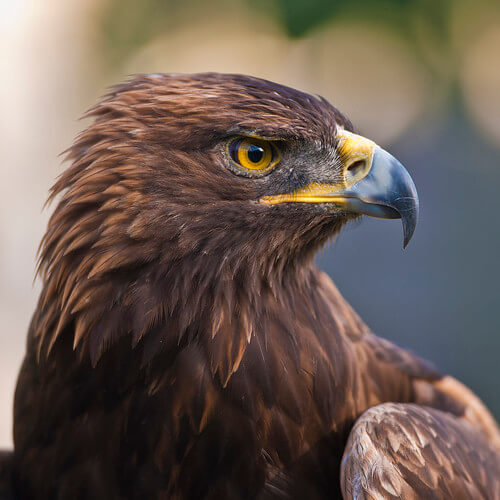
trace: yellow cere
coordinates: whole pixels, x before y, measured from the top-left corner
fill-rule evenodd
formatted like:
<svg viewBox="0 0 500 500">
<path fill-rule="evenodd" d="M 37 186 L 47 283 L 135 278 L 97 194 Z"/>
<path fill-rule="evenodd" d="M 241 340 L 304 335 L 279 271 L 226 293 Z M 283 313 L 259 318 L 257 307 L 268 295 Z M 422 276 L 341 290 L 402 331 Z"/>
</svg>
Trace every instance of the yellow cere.
<svg viewBox="0 0 500 500">
<path fill-rule="evenodd" d="M 374 149 L 377 145 L 372 141 L 364 137 L 344 130 L 338 132 L 339 143 L 338 148 L 339 158 L 343 165 L 345 188 L 357 182 L 367 175 L 371 167 Z"/>
</svg>

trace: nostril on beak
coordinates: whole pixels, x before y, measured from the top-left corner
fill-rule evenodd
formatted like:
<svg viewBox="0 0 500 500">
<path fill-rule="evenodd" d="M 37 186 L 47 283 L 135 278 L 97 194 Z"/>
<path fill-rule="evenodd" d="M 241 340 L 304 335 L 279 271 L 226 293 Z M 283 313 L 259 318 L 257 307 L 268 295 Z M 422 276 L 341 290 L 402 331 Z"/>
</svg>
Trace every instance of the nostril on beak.
<svg viewBox="0 0 500 500">
<path fill-rule="evenodd" d="M 347 168 L 348 172 L 352 175 L 355 175 L 364 169 L 366 164 L 365 160 L 357 160 L 349 165 Z"/>
<path fill-rule="evenodd" d="M 344 176 L 346 184 L 350 185 L 359 180 L 367 173 L 368 167 L 368 163 L 366 159 L 360 159 L 351 163 L 346 167 Z"/>
</svg>

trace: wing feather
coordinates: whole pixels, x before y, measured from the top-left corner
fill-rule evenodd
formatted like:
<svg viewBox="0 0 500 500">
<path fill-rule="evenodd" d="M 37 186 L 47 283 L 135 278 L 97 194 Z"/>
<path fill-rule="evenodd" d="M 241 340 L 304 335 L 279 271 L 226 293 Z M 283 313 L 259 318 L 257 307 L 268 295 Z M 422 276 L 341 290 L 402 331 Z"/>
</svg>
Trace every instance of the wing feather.
<svg viewBox="0 0 500 500">
<path fill-rule="evenodd" d="M 464 498 L 477 499 L 500 499 L 500 455 L 485 435 L 465 420 L 438 410 L 413 404 L 385 403 L 366 411 L 357 422 L 350 434 L 342 462 L 341 477 L 342 492 L 345 499 L 379 499 L 394 498 L 417 499 L 425 498 L 440 499 Z"/>
</svg>

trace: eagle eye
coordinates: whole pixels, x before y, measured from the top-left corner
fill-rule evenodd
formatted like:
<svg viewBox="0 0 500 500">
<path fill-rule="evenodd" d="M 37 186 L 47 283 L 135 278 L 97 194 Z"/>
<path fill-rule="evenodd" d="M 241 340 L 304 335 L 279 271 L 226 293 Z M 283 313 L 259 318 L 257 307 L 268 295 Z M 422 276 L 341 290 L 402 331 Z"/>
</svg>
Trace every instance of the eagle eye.
<svg viewBox="0 0 500 500">
<path fill-rule="evenodd" d="M 227 146 L 227 152 L 232 162 L 238 167 L 253 172 L 268 172 L 280 161 L 280 154 L 278 149 L 272 142 L 262 139 L 250 137 L 238 137 L 232 139 Z"/>
</svg>

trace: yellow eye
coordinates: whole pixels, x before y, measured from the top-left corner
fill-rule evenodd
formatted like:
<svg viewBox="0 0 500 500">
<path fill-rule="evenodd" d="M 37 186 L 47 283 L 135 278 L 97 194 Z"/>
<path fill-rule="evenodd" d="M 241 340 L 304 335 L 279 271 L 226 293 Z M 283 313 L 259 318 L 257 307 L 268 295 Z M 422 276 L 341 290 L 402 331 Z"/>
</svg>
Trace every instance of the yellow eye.
<svg viewBox="0 0 500 500">
<path fill-rule="evenodd" d="M 280 158 L 278 149 L 270 142 L 265 140 L 254 138 L 237 138 L 230 141 L 228 145 L 228 151 L 231 158 L 238 165 L 252 171 L 263 171 L 268 170 L 276 165 Z"/>
</svg>

